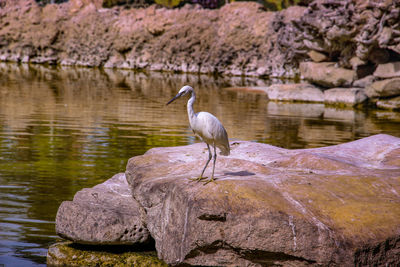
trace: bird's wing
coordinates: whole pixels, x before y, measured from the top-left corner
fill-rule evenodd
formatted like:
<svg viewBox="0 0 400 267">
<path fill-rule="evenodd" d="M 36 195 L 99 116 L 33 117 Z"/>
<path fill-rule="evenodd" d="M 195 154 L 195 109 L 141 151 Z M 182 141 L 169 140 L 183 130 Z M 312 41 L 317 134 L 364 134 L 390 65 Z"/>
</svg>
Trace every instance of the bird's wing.
<svg viewBox="0 0 400 267">
<path fill-rule="evenodd" d="M 215 144 L 221 151 L 221 155 L 229 155 L 230 150 L 227 132 L 219 120 L 213 115 L 207 112 L 199 112 L 197 115 L 196 126 L 194 130 L 196 134 L 202 137 L 205 142 L 211 144 Z"/>
</svg>

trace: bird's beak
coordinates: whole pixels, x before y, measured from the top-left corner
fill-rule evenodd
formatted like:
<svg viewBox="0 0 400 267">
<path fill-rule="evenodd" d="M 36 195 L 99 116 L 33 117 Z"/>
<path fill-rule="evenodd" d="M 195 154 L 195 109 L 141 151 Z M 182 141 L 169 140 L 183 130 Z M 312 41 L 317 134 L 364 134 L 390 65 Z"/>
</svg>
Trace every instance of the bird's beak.
<svg viewBox="0 0 400 267">
<path fill-rule="evenodd" d="M 171 103 L 182 95 L 183 94 L 179 93 L 169 101 L 166 105 L 167 105 Z"/>
</svg>

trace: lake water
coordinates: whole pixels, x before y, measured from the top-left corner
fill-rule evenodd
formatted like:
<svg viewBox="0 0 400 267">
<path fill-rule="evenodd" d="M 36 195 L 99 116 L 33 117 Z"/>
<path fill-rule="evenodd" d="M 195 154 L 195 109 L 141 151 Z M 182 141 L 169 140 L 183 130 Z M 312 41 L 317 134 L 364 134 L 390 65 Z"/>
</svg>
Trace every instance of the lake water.
<svg viewBox="0 0 400 267">
<path fill-rule="evenodd" d="M 230 140 L 248 140 L 266 143 L 286 148 L 307 148 L 338 144 L 379 133 L 386 133 L 400 137 L 400 113 L 376 110 L 337 109 L 318 104 L 268 102 L 265 95 L 227 89 L 227 87 L 264 85 L 270 82 L 251 78 L 227 78 L 204 76 L 153 73 L 147 74 L 124 70 L 109 70 L 78 68 L 61 68 L 0 63 L 0 264 L 7 266 L 26 266 L 45 265 L 47 247 L 57 240 L 54 222 L 58 207 L 63 200 L 71 200 L 76 192 L 85 187 L 91 187 L 106 180 L 116 173 L 123 172 L 129 158 L 143 153 L 153 147 L 186 145 L 197 141 L 189 128 L 185 105 L 186 100 L 181 99 L 168 106 L 164 106 L 184 84 L 191 84 L 197 91 L 198 100 L 195 105 L 195 111 L 206 110 L 217 116 L 226 127 Z"/>
</svg>

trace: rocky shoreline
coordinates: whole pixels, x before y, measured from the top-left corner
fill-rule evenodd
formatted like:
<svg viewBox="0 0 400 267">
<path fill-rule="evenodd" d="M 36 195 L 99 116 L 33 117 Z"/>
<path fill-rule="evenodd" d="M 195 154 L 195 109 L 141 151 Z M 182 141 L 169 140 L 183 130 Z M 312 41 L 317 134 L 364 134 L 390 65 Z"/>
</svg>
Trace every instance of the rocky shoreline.
<svg viewBox="0 0 400 267">
<path fill-rule="evenodd" d="M 179 9 L 160 8 L 154 5 L 147 8 L 126 9 L 122 7 L 102 8 L 102 0 L 73 0 L 60 4 L 51 4 L 41 7 L 34 0 L 24 1 L 2 0 L 0 12 L 0 60 L 5 61 L 113 68 L 134 69 L 263 77 L 300 77 L 318 89 L 309 98 L 313 101 L 352 106 L 368 103 L 380 108 L 400 109 L 400 25 L 400 1 L 363 1 L 347 0 L 343 1 L 315 0 L 306 7 L 294 6 L 278 12 L 267 11 L 259 4 L 252 2 L 234 2 L 215 10 L 204 9 L 196 5 L 186 5 Z M 302 97 L 291 97 L 284 87 L 276 86 L 267 90 L 271 100 L 303 101 Z M 303 89 L 294 84 L 291 88 Z"/>
<path fill-rule="evenodd" d="M 96 246 L 111 245 L 122 245 L 132 248 L 148 247 L 154 244 L 158 258 L 170 265 L 239 266 L 381 266 L 399 263 L 400 239 L 399 235 L 400 223 L 399 181 L 400 173 L 400 138 L 382 134 L 339 145 L 320 148 L 290 150 L 259 143 L 238 141 L 231 143 L 231 156 L 219 158 L 216 169 L 217 182 L 205 185 L 187 179 L 196 176 L 207 155 L 202 143 L 179 147 L 153 148 L 143 155 L 130 158 L 125 173 L 118 174 L 102 184 L 77 192 L 73 200 L 62 202 L 56 217 L 56 231 L 58 235 L 75 243 Z M 78 265 L 83 258 L 88 258 L 90 251 L 80 251 L 67 244 L 54 244 L 49 250 L 48 265 Z M 136 257 L 133 250 L 132 254 L 106 254 L 116 261 Z M 154 254 L 145 260 L 156 261 Z M 90 256 L 101 263 L 97 254 Z"/>
</svg>

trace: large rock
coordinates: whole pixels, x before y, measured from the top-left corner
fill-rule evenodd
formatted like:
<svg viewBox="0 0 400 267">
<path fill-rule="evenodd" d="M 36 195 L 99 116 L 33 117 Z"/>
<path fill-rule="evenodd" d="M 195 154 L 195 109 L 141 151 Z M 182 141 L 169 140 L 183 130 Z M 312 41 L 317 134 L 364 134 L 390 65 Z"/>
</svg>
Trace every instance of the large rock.
<svg viewBox="0 0 400 267">
<path fill-rule="evenodd" d="M 361 263 L 371 265 L 377 262 L 374 248 L 385 250 L 381 253 L 380 262 L 395 262 L 400 244 L 390 241 L 400 236 L 400 138 L 386 135 L 377 135 L 348 143 L 329 147 L 297 150 L 289 150 L 253 142 L 232 142 L 230 156 L 217 158 L 216 175 L 217 181 L 206 185 L 188 180 L 199 175 L 208 154 L 203 143 L 188 146 L 151 149 L 142 156 L 131 158 L 128 163 L 126 173 L 133 195 L 146 210 L 147 226 L 156 243 L 157 255 L 171 265 L 185 263 L 195 265 L 220 266 L 233 265 L 237 266 L 296 265 L 350 266 Z M 385 247 L 385 241 L 395 245 Z"/>
<path fill-rule="evenodd" d="M 360 104 L 364 102 L 368 99 L 367 95 L 365 94 L 365 90 L 360 88 L 334 88 L 324 91 L 324 93 L 325 103 L 332 104 L 342 104 L 346 105 L 355 106 Z"/>
<path fill-rule="evenodd" d="M 106 245 L 125 245 L 144 244 L 148 243 L 151 239 L 145 224 L 144 217 L 144 211 L 132 197 L 130 188 L 125 179 L 125 175 L 122 173 L 114 176 L 105 182 L 92 188 L 86 188 L 76 193 L 74 197 L 73 201 L 64 201 L 59 208 L 56 217 L 56 231 L 59 236 L 77 243 L 85 244 Z"/>
<path fill-rule="evenodd" d="M 275 84 L 268 87 L 266 91 L 269 99 L 271 100 L 288 101 L 314 102 L 324 102 L 324 93 L 318 88 L 310 84 L 306 83 L 301 83 L 299 84 Z"/>
<path fill-rule="evenodd" d="M 375 97 L 390 97 L 400 95 L 400 78 L 395 78 L 391 79 L 388 79 L 377 81 L 373 83 L 366 88 L 366 92 L 367 96 L 372 98 Z"/>
<path fill-rule="evenodd" d="M 303 78 L 310 82 L 326 87 L 349 87 L 356 78 L 356 72 L 353 70 L 337 67 L 335 62 L 322 62 L 318 63 L 312 62 L 301 62 L 300 65 L 300 73 Z"/>
<path fill-rule="evenodd" d="M 400 62 L 389 62 L 391 63 L 382 64 L 378 65 L 374 73 L 374 76 L 381 78 L 391 78 L 400 77 Z"/>
</svg>

